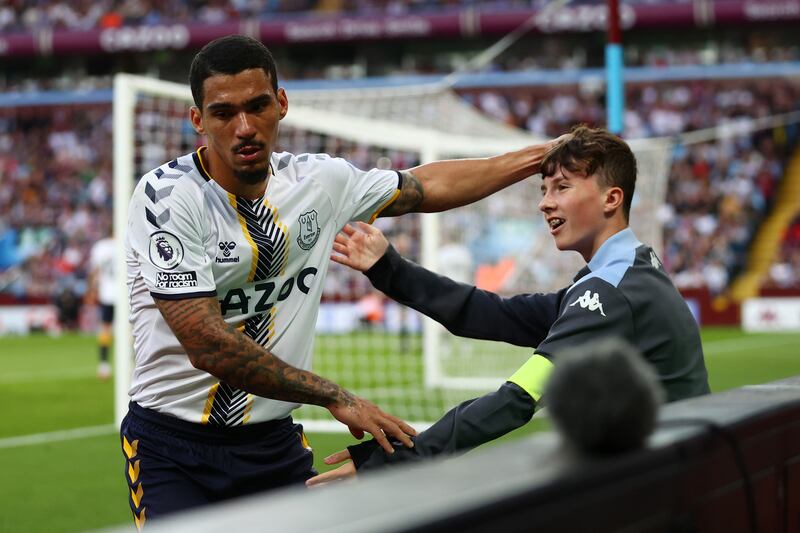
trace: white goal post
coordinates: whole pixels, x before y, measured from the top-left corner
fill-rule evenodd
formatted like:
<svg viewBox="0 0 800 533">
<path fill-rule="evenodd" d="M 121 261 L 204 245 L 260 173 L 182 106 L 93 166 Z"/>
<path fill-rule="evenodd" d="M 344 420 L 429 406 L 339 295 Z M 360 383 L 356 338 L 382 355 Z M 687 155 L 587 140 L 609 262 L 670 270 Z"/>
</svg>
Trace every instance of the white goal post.
<svg viewBox="0 0 800 533">
<path fill-rule="evenodd" d="M 531 353 L 530 349 L 509 350 L 494 343 L 455 340 L 430 319 L 419 319 L 387 306 L 387 319 L 383 326 L 365 325 L 351 319 L 350 334 L 319 326 L 314 370 L 366 396 L 399 417 L 423 423 L 435 420 L 450 406 L 481 391 L 494 389 Z M 417 164 L 454 157 L 483 157 L 516 149 L 541 139 L 487 118 L 445 86 L 433 84 L 381 88 L 289 91 L 289 112 L 282 123 L 282 137 L 302 142 L 285 148 L 298 153 L 315 149 L 302 143 L 310 141 L 358 152 L 364 146 L 403 158 L 413 153 Z M 553 290 L 568 283 L 581 262 L 557 253 L 536 212 L 538 188 L 526 180 L 481 202 L 447 213 L 421 215 L 417 221 L 418 242 L 412 244 L 412 256 L 429 268 L 474 283 L 477 279 L 501 293 Z M 189 150 L 178 151 L 194 134 L 187 127 L 191 93 L 187 85 L 119 73 L 114 80 L 113 114 L 114 128 L 114 224 L 120 238 L 126 229 L 128 201 L 136 180 L 150 169 Z M 639 159 L 640 174 L 632 221 L 640 238 L 660 249 L 661 227 L 654 215 L 663 200 L 668 166 L 669 141 L 648 140 L 632 142 Z M 120 283 L 115 325 L 115 423 L 119 423 L 126 412 L 133 357 L 124 258 L 120 249 L 117 260 Z M 314 408 L 302 407 L 296 416 L 310 429 L 343 429 L 334 420 L 327 424 Z M 357 303 L 324 305 L 338 325 L 345 313 L 357 313 Z M 421 339 L 421 346 L 407 343 L 406 330 L 412 331 L 412 342 Z M 392 313 L 398 316 L 394 328 L 386 326 Z M 397 234 L 404 233 L 400 224 L 386 227 Z M 390 348 L 377 346 L 379 337 L 392 344 Z M 155 135 L 150 141 L 141 141 L 142 134 Z M 332 356 L 337 349 L 344 355 Z"/>
</svg>

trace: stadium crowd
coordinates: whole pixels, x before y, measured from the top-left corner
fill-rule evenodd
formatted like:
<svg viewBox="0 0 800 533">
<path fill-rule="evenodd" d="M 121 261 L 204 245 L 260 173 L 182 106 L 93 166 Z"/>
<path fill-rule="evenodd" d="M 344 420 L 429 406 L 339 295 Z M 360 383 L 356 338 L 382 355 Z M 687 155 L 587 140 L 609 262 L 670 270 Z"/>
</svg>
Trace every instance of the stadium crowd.
<svg viewBox="0 0 800 533">
<path fill-rule="evenodd" d="M 10 108 L 0 112 L 0 233 L 0 291 L 22 298 L 44 298 L 70 290 L 81 296 L 85 291 L 88 255 L 92 244 L 106 235 L 111 225 L 111 116 L 108 106 L 52 108 Z"/>
<path fill-rule="evenodd" d="M 777 183 L 783 177 L 788 145 L 781 145 L 772 138 L 773 130 L 764 134 L 748 135 L 726 142 L 706 143 L 690 146 L 680 146 L 675 153 L 664 212 L 665 235 L 663 259 L 677 286 L 683 288 L 708 287 L 713 294 L 720 294 L 745 265 L 746 254 L 754 233 L 772 202 Z"/>
<path fill-rule="evenodd" d="M 150 0 L 11 0 L 0 3 L 0 34 L 39 33 L 43 28 L 80 32 L 122 26 L 148 26 L 173 24 L 224 24 L 232 19 L 277 20 L 283 18 L 381 14 L 392 16 L 413 13 L 463 9 L 481 9 L 488 12 L 516 8 L 539 8 L 552 4 L 544 0 L 183 0 L 161 3 Z M 322 50 L 302 45 L 290 47 L 277 46 L 272 50 L 278 62 L 280 79 L 356 79 L 368 76 L 392 76 L 451 72 L 462 68 L 501 36 L 486 34 L 471 39 L 425 38 L 391 42 L 381 54 L 357 41 L 339 42 Z M 670 33 L 657 28 L 632 31 L 625 34 L 625 66 L 665 67 L 674 66 L 790 62 L 800 62 L 800 49 L 792 27 L 770 25 L 747 30 L 724 31 L 709 40 L 706 30 L 688 27 L 680 42 L 675 42 Z M 483 66 L 481 70 L 503 72 L 600 68 L 604 61 L 602 32 L 552 33 L 545 31 L 524 35 L 500 55 Z M 0 91 L 65 90 L 110 88 L 112 74 L 120 69 L 121 63 L 112 56 L 78 56 L 67 48 L 65 61 L 53 61 L 49 50 L 44 56 L 30 59 L 10 57 L 11 65 L 0 74 Z M 183 82 L 191 50 L 175 50 L 168 53 L 125 53 L 123 70 Z M 700 3 L 706 8 L 706 0 L 622 0 L 626 3 Z M 565 5 L 603 4 L 606 0 L 573 0 Z"/>
<path fill-rule="evenodd" d="M 793 222 L 787 230 L 783 238 L 781 247 L 769 271 L 769 278 L 766 284 L 769 287 L 781 289 L 793 287 L 800 287 L 800 215 Z"/>
<path fill-rule="evenodd" d="M 0 291 L 27 298 L 58 294 L 68 286 L 80 296 L 85 289 L 89 246 L 111 227 L 111 115 L 109 106 L 7 108 L 0 113 L 0 247 Z M 660 214 L 664 227 L 663 261 L 679 287 L 707 286 L 713 293 L 723 291 L 741 267 L 754 230 L 769 207 L 789 153 L 797 145 L 800 124 L 788 127 L 740 134 L 695 144 L 678 144 L 673 155 L 666 205 Z M 697 81 L 637 84 L 628 90 L 627 136 L 631 138 L 675 135 L 713 126 L 736 131 L 753 118 L 800 109 L 800 82 L 774 79 L 753 81 Z M 577 123 L 601 126 L 605 120 L 600 87 L 570 87 L 528 88 L 484 89 L 465 92 L 463 96 L 489 115 L 541 135 L 554 137 Z M 297 130 L 284 129 L 280 149 L 340 154 L 363 168 L 373 165 L 406 169 L 417 163 L 415 154 L 376 148 Z M 787 245 L 783 260 L 773 269 L 775 282 L 784 285 L 798 283 L 798 246 Z M 367 286 L 351 276 L 337 275 L 335 267 L 325 294 L 334 299 L 367 291 Z M 152 158 L 163 158 L 165 139 L 157 137 L 145 142 L 140 152 L 143 173 Z M 466 221 L 477 235 L 498 234 L 490 226 L 500 217 L 487 215 Z M 415 221 L 401 228 L 388 223 L 381 228 L 389 232 L 418 233 Z M 149 130 L 150 121 L 164 119 L 156 113 L 141 113 L 139 120 L 140 129 Z M 176 151 L 188 151 L 196 141 L 190 129 L 183 124 L 186 139 Z M 511 212 L 513 208 L 489 205 L 489 210 Z M 179 128 L 184 121 L 181 110 L 174 111 Z M 408 252 L 412 257 L 417 254 L 412 244 Z"/>
<path fill-rule="evenodd" d="M 277 15 L 308 13 L 330 13 L 387 14 L 391 15 L 472 7 L 488 9 L 544 7 L 547 0 L 178 0 L 167 2 L 155 2 L 151 0 L 9 0 L 0 7 L 0 31 L 35 31 L 44 27 L 52 28 L 81 30 L 129 25 L 151 25 L 180 22 L 221 23 L 232 19 L 273 17 Z M 622 0 L 627 3 L 687 3 L 693 0 Z M 573 4 L 599 4 L 605 0 L 581 0 Z"/>
<path fill-rule="evenodd" d="M 661 214 L 665 228 L 663 260 L 678 286 L 683 288 L 707 286 L 714 293 L 722 291 L 743 266 L 747 248 L 760 221 L 769 207 L 778 181 L 782 178 L 786 161 L 800 135 L 800 124 L 749 134 L 748 125 L 756 118 L 800 110 L 800 80 L 734 80 L 648 83 L 629 86 L 626 98 L 625 133 L 630 138 L 676 136 L 686 132 L 717 127 L 720 140 L 686 145 L 679 142 L 673 155 L 666 206 Z M 552 138 L 576 123 L 602 125 L 605 121 L 602 87 L 523 88 L 507 91 L 472 91 L 465 96 L 478 107 L 498 120 Z"/>
</svg>

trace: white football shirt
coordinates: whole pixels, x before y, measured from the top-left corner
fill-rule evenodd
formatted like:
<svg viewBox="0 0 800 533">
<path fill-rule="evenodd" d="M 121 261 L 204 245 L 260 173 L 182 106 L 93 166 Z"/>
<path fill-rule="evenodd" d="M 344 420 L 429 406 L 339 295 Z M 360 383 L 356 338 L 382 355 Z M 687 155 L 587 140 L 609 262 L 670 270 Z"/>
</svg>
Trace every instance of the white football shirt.
<svg viewBox="0 0 800 533">
<path fill-rule="evenodd" d="M 96 242 L 93 246 L 90 253 L 90 267 L 95 273 L 97 282 L 98 300 L 102 305 L 114 305 L 117 288 L 115 281 L 115 254 L 116 246 L 115 241 L 111 238 L 105 238 Z"/>
<path fill-rule="evenodd" d="M 361 171 L 342 159 L 320 154 L 275 153 L 271 159 L 272 174 L 263 199 L 251 201 L 227 193 L 203 168 L 203 148 L 168 163 L 143 176 L 135 190 L 130 203 L 126 242 L 127 280 L 130 295 L 135 364 L 130 397 L 141 406 L 197 423 L 229 426 L 285 418 L 298 404 L 261 398 L 232 387 L 190 364 L 189 358 L 155 306 L 153 298 L 172 299 L 215 296 L 219 300 L 225 322 L 240 327 L 250 337 L 289 364 L 310 371 L 314 331 L 333 240 L 344 224 L 351 220 L 371 221 L 399 195 L 399 173 L 377 169 Z"/>
</svg>

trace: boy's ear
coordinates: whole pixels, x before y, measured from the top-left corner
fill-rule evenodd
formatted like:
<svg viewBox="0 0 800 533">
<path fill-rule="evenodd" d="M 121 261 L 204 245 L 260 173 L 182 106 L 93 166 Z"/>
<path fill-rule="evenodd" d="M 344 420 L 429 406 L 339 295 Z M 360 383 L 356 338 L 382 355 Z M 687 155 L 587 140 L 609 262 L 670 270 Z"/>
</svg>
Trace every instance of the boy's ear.
<svg viewBox="0 0 800 533">
<path fill-rule="evenodd" d="M 614 213 L 616 211 L 622 209 L 624 198 L 624 191 L 619 187 L 610 187 L 605 191 L 604 212 L 609 215 Z"/>
</svg>

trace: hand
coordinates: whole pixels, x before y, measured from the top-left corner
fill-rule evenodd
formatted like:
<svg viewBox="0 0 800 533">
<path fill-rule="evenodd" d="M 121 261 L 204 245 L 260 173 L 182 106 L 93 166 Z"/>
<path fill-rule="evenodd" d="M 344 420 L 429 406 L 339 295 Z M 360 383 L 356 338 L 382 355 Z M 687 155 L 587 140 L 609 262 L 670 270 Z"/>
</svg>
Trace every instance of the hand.
<svg viewBox="0 0 800 533">
<path fill-rule="evenodd" d="M 331 482 L 340 481 L 351 478 L 356 477 L 357 472 L 354 463 L 351 461 L 350 461 L 336 469 L 315 476 L 306 481 L 306 486 L 310 487 L 323 485 Z M 350 459 L 349 451 L 346 449 L 335 453 L 325 458 L 324 461 L 327 465 L 337 464 Z"/>
<path fill-rule="evenodd" d="M 565 142 L 567 142 L 572 139 L 573 136 L 572 133 L 565 133 L 556 138 L 549 141 L 545 143 L 546 147 L 545 151 L 545 155 L 547 154 L 560 145 Z"/>
<path fill-rule="evenodd" d="M 357 270 L 364 272 L 373 266 L 386 252 L 389 246 L 389 242 L 380 230 L 368 224 L 358 221 L 358 230 L 348 223 L 336 237 L 333 246 L 333 250 L 338 253 L 331 255 L 331 260 Z"/>
<path fill-rule="evenodd" d="M 394 449 L 387 439 L 387 435 L 395 438 L 408 448 L 413 447 L 413 442 L 410 437 L 417 434 L 413 428 L 399 418 L 386 413 L 370 402 L 354 395 L 342 389 L 339 399 L 328 408 L 332 415 L 338 420 L 348 426 L 352 435 L 359 440 L 363 438 L 365 431 L 371 433 L 383 449 L 390 454 L 394 453 Z"/>
</svg>

